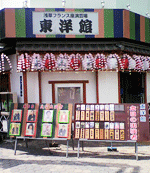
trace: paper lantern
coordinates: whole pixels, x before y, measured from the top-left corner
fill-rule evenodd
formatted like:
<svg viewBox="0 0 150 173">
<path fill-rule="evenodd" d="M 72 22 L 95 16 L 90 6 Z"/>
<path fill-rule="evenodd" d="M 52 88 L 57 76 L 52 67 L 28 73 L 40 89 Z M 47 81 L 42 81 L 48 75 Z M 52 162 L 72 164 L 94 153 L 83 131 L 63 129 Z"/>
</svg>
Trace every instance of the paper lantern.
<svg viewBox="0 0 150 173">
<path fill-rule="evenodd" d="M 68 54 L 64 54 L 63 56 L 63 54 L 59 54 L 58 58 L 57 56 L 56 66 L 57 70 L 66 71 L 64 70 L 69 70 L 70 66 L 70 60 Z"/>
<path fill-rule="evenodd" d="M 8 59 L 8 55 L 7 57 L 3 52 L 1 55 L 0 68 L 0 73 L 5 71 L 5 59 L 6 59 L 10 68 L 10 70 L 12 70 L 12 66 L 9 58 Z"/>
<path fill-rule="evenodd" d="M 48 54 L 45 54 L 43 61 L 43 63 L 46 69 L 51 70 L 55 69 L 55 66 L 56 62 L 55 57 L 52 53 L 50 54 L 46 53 Z"/>
<path fill-rule="evenodd" d="M 98 54 L 100 53 L 96 54 L 95 58 L 94 67 L 94 68 L 98 70 L 102 70 L 106 68 L 106 62 L 105 55 L 103 54 Z"/>
<path fill-rule="evenodd" d="M 129 64 L 128 69 L 131 70 L 135 69 L 136 65 L 136 62 L 132 57 L 128 56 L 128 58 Z"/>
<path fill-rule="evenodd" d="M 34 53 L 31 59 L 31 71 L 38 71 L 36 70 L 40 71 L 38 70 L 44 70 L 44 68 L 42 60 L 40 54 L 38 54 Z"/>
<path fill-rule="evenodd" d="M 123 67 L 124 70 L 127 70 L 129 65 L 128 56 L 127 54 L 123 54 L 123 58 L 121 60 Z"/>
<path fill-rule="evenodd" d="M 82 64 L 83 70 L 93 70 L 93 63 L 94 59 L 92 54 L 90 52 L 89 54 L 85 54 L 84 57 L 83 62 L 82 60 Z"/>
<path fill-rule="evenodd" d="M 71 54 L 70 57 L 70 67 L 74 70 L 78 70 L 80 67 L 81 63 L 80 58 L 81 60 L 81 55 L 80 54 L 76 54 L 75 56 L 75 54 Z"/>
<path fill-rule="evenodd" d="M 110 54 L 107 59 L 107 68 L 112 70 L 113 69 L 117 69 L 118 67 L 118 62 L 116 56 L 114 54 Z"/>
</svg>

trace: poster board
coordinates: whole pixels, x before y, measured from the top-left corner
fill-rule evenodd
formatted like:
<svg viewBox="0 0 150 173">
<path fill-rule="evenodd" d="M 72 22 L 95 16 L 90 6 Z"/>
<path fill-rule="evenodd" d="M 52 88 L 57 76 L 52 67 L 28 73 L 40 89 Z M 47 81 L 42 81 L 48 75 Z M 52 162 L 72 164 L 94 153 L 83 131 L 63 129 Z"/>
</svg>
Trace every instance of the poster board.
<svg viewBox="0 0 150 173">
<path fill-rule="evenodd" d="M 41 103 L 43 104 L 31 103 L 26 104 L 22 103 L 16 103 L 11 105 L 9 125 L 9 134 L 7 134 L 11 137 L 19 136 L 23 137 L 40 138 L 63 138 L 70 139 L 71 137 L 71 133 L 72 113 L 72 105 L 70 104 L 61 104 Z M 66 113 L 65 115 L 62 113 Z"/>
<path fill-rule="evenodd" d="M 75 109 L 74 138 L 77 139 L 100 140 L 109 140 L 124 141 L 131 140 L 139 142 L 144 141 L 148 141 L 149 139 L 149 121 L 148 104 L 115 104 L 109 103 L 105 104 L 101 103 L 102 104 L 77 104 L 75 105 Z"/>
</svg>

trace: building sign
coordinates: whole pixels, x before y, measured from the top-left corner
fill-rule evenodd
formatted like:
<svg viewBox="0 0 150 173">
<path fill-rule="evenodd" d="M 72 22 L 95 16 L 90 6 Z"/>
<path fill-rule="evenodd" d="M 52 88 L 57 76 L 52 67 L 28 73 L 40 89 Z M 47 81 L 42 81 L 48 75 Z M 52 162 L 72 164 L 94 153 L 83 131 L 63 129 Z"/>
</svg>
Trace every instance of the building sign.
<svg viewBox="0 0 150 173">
<path fill-rule="evenodd" d="M 67 35 L 97 35 L 99 34 L 98 23 L 98 13 L 94 12 L 85 13 L 85 12 L 78 13 L 76 12 L 34 12 L 32 13 L 33 17 L 33 34 L 43 34 L 54 35 L 58 34 Z"/>
</svg>

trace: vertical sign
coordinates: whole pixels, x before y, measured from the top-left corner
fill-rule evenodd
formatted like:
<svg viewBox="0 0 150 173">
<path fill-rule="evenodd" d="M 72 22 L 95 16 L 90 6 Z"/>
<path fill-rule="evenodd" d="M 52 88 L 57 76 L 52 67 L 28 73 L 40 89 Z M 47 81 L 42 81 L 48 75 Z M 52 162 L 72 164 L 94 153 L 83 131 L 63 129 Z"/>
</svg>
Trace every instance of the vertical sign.
<svg viewBox="0 0 150 173">
<path fill-rule="evenodd" d="M 20 76 L 20 95 L 22 98 L 22 76 Z"/>
</svg>

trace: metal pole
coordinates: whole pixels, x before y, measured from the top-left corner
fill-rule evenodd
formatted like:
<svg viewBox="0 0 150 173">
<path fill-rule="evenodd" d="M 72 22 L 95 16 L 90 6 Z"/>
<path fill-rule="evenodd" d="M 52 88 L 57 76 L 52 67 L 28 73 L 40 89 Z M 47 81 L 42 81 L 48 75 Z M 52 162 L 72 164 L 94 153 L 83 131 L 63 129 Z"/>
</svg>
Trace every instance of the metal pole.
<svg viewBox="0 0 150 173">
<path fill-rule="evenodd" d="M 15 144 L 14 151 L 14 155 L 16 155 L 17 142 L 17 138 L 16 137 Z"/>
<path fill-rule="evenodd" d="M 67 140 L 67 147 L 66 158 L 68 158 L 68 152 L 69 140 Z"/>
<path fill-rule="evenodd" d="M 82 140 L 82 151 L 84 151 L 84 147 L 83 142 Z"/>
<path fill-rule="evenodd" d="M 78 151 L 77 156 L 79 159 L 79 155 L 80 145 L 80 141 L 78 139 Z"/>
<path fill-rule="evenodd" d="M 25 138 L 26 148 L 28 148 L 27 138 L 26 140 Z"/>
<path fill-rule="evenodd" d="M 138 160 L 138 143 L 136 142 L 135 144 L 136 148 L 135 146 L 136 150 L 136 160 Z"/>
</svg>

